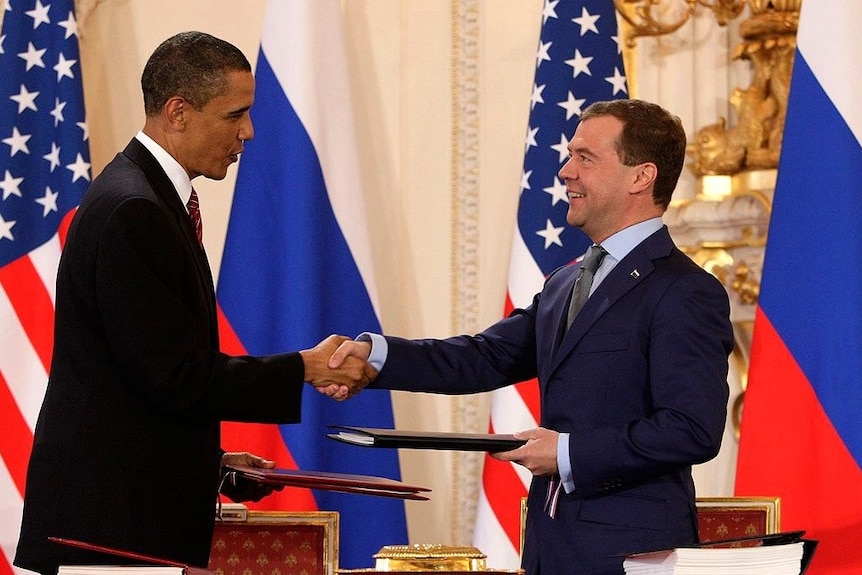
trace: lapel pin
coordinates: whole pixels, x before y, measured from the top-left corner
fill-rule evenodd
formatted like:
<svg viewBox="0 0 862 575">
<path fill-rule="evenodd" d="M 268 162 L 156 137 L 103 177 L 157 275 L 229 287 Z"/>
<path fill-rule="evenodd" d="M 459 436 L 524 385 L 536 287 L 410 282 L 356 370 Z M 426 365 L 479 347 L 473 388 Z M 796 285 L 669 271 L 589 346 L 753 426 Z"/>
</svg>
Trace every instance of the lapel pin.
<svg viewBox="0 0 862 575">
<path fill-rule="evenodd" d="M 634 269 L 630 274 L 632 278 L 637 279 L 638 279 L 640 275 L 638 270 L 636 269 Z"/>
</svg>

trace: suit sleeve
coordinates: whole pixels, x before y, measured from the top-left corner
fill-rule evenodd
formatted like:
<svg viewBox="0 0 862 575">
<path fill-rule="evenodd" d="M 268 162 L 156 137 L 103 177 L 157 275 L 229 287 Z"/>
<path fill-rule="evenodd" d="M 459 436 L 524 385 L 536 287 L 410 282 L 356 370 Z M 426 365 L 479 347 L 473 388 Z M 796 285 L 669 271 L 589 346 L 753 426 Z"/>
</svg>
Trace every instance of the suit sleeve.
<svg viewBox="0 0 862 575">
<path fill-rule="evenodd" d="M 214 322 L 203 290 L 208 289 L 201 281 L 180 230 L 157 204 L 145 199 L 137 198 L 124 201 L 113 211 L 97 244 L 96 277 L 98 310 L 93 321 L 105 318 L 103 329 L 128 385 L 147 402 L 159 409 L 188 415 L 226 419 L 287 422 L 298 420 L 304 369 L 298 353 L 256 358 L 226 356 L 215 349 Z"/>
<path fill-rule="evenodd" d="M 511 315 L 474 336 L 462 335 L 441 340 L 435 339 L 409 340 L 391 336 L 386 337 L 389 349 L 385 364 L 376 381 L 369 387 L 448 394 L 463 394 L 485 392 L 533 378 L 537 373 L 534 303 L 529 308 L 514 310 Z"/>
</svg>

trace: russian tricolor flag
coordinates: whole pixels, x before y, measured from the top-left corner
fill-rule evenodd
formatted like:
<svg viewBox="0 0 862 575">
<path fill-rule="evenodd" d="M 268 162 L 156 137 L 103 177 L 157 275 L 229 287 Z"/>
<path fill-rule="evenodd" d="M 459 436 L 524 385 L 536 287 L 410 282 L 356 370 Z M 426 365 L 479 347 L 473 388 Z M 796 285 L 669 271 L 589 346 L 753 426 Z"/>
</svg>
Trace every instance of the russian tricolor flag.
<svg viewBox="0 0 862 575">
<path fill-rule="evenodd" d="M 252 113 L 256 134 L 241 158 L 218 285 L 223 348 L 228 353 L 262 355 L 311 347 L 332 333 L 354 335 L 366 330 L 380 332 L 359 167 L 338 0 L 273 0 L 268 4 L 256 73 L 256 98 Z M 337 424 L 394 427 L 390 392 L 370 390 L 340 404 L 308 388 L 303 395 L 302 424 L 281 426 L 225 424 L 223 446 L 229 450 L 246 450 L 275 459 L 280 467 L 374 475 L 401 479 L 395 450 L 366 450 L 326 439 L 326 425 Z M 258 508 L 293 510 L 335 510 L 340 512 L 340 568 L 372 567 L 372 555 L 385 545 L 407 543 L 406 519 L 402 500 L 322 491 L 287 489 L 263 500 Z"/>
<path fill-rule="evenodd" d="M 862 574 L 862 438 L 862 146 L 862 75 L 858 69 L 862 51 L 857 34 L 862 17 L 862 2 L 841 0 L 807 0 L 803 3 L 785 128 L 754 333 L 749 378 L 742 423 L 736 494 L 781 497 L 781 530 L 803 529 L 820 543 L 809 573 Z"/>
</svg>

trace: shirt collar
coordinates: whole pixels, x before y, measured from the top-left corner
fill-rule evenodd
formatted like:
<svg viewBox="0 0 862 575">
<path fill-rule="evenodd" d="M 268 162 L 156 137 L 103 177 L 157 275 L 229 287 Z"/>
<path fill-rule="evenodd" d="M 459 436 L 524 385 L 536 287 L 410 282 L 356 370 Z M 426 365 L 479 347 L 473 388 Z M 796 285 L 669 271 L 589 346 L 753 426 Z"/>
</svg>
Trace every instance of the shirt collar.
<svg viewBox="0 0 862 575">
<path fill-rule="evenodd" d="M 153 155 L 168 177 L 173 185 L 183 205 L 186 206 L 191 195 L 192 185 L 187 173 L 183 167 L 163 148 L 151 138 L 142 131 L 139 131 L 135 137 Z"/>
<path fill-rule="evenodd" d="M 620 261 L 639 244 L 648 237 L 663 227 L 663 221 L 661 217 L 655 217 L 630 226 L 619 231 L 607 238 L 601 245 L 616 262 Z"/>
</svg>

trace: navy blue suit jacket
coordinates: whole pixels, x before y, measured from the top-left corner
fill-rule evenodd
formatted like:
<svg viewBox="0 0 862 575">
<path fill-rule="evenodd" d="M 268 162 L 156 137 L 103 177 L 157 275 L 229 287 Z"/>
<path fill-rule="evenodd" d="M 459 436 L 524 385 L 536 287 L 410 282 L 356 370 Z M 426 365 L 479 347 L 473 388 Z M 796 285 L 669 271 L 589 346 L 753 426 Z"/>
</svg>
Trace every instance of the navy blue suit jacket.
<svg viewBox="0 0 862 575">
<path fill-rule="evenodd" d="M 538 376 L 541 396 L 541 426 L 570 434 L 569 449 L 576 491 L 561 496 L 555 519 L 543 512 L 549 477 L 534 477 L 530 488 L 523 565 L 530 575 L 623 573 L 621 553 L 658 549 L 697 541 L 695 494 L 690 466 L 711 459 L 718 453 L 726 418 L 728 356 L 733 346 L 728 297 L 720 283 L 675 247 L 665 226 L 642 242 L 613 269 L 588 300 L 566 334 L 563 323 L 579 266 L 569 265 L 554 271 L 528 308 L 520 309 L 476 336 L 412 341 L 387 336 L 390 353 L 373 387 L 444 393 L 484 392 Z"/>
</svg>

